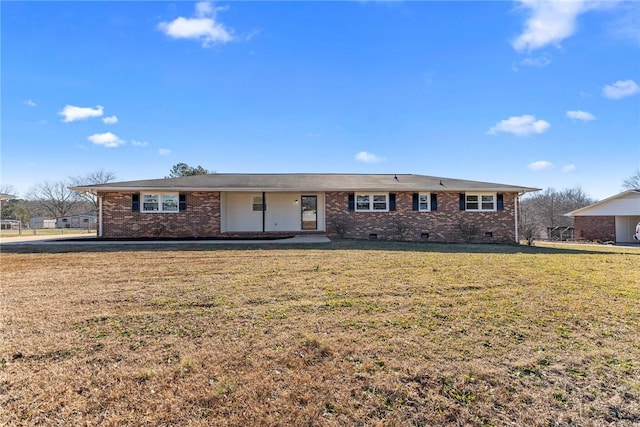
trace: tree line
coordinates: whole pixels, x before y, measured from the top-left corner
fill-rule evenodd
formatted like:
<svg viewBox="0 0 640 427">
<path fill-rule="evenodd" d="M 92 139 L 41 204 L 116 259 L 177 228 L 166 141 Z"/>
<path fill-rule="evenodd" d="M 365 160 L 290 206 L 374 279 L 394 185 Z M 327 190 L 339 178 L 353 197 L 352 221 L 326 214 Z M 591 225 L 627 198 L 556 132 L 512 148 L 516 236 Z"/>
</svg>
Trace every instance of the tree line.
<svg viewBox="0 0 640 427">
<path fill-rule="evenodd" d="M 520 202 L 519 235 L 530 244 L 535 240 L 547 238 L 547 229 L 558 227 L 565 228 L 573 225 L 573 218 L 565 216 L 565 214 L 574 210 L 587 206 L 597 201 L 587 196 L 581 188 L 577 187 L 572 189 L 557 190 L 550 188 L 544 191 L 528 195 L 522 198 Z"/>
</svg>

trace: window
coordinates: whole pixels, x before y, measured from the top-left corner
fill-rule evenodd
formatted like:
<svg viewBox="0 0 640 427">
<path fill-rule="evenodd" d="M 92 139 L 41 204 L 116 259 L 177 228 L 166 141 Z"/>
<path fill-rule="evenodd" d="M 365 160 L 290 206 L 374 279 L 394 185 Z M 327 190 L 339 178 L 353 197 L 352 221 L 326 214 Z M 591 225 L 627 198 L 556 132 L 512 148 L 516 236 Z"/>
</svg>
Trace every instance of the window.
<svg viewBox="0 0 640 427">
<path fill-rule="evenodd" d="M 173 193 L 175 194 L 162 194 L 162 210 L 165 211 L 171 211 L 175 212 L 178 211 L 178 194 Z"/>
<path fill-rule="evenodd" d="M 159 195 L 157 194 L 143 194 L 143 211 L 158 211 L 159 209 Z"/>
<path fill-rule="evenodd" d="M 412 210 L 415 211 L 428 212 L 437 210 L 437 204 L 438 194 L 434 192 L 435 193 L 424 192 L 426 193 L 412 193 Z M 464 197 L 464 194 L 461 196 Z"/>
<path fill-rule="evenodd" d="M 253 196 L 252 201 L 252 210 L 255 212 L 259 212 L 263 211 L 263 206 L 264 200 L 263 202 L 263 198 L 260 194 L 260 196 Z"/>
<path fill-rule="evenodd" d="M 494 195 L 482 195 L 481 198 L 481 210 L 494 210 L 495 208 L 494 199 L 495 199 Z"/>
<path fill-rule="evenodd" d="M 387 196 L 385 195 L 374 195 L 373 198 L 373 210 L 386 210 L 387 208 Z"/>
<path fill-rule="evenodd" d="M 466 193 L 466 210 L 479 211 L 496 211 L 496 194 L 472 194 Z"/>
<path fill-rule="evenodd" d="M 419 203 L 419 211 L 429 211 L 430 209 L 429 203 L 430 201 L 430 193 L 421 193 L 420 192 L 418 201 Z"/>
<path fill-rule="evenodd" d="M 359 195 L 361 194 L 357 195 L 357 203 L 356 210 L 361 211 L 371 210 L 370 209 L 370 195 Z"/>
<path fill-rule="evenodd" d="M 178 212 L 179 210 L 178 206 L 179 198 L 179 193 L 142 193 L 142 212 Z"/>
<path fill-rule="evenodd" d="M 376 194 L 372 193 L 370 194 L 356 194 L 356 211 L 366 212 L 377 211 L 389 211 L 389 194 Z"/>
</svg>

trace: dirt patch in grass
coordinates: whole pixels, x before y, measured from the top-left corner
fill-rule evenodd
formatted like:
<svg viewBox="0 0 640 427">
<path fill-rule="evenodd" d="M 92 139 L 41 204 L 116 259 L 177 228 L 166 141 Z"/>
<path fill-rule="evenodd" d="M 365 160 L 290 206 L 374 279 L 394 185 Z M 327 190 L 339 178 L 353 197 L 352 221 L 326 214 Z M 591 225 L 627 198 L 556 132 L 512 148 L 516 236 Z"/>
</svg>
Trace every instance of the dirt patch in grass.
<svg viewBox="0 0 640 427">
<path fill-rule="evenodd" d="M 79 252 L 2 254 L 0 381 L 0 419 L 11 425 L 427 425 L 632 426 L 640 422 L 640 257 L 633 253 L 602 253 L 514 247 L 450 245 L 425 246 L 410 244 L 340 242 L 321 247 L 182 248 L 175 250 L 142 248 Z"/>
</svg>

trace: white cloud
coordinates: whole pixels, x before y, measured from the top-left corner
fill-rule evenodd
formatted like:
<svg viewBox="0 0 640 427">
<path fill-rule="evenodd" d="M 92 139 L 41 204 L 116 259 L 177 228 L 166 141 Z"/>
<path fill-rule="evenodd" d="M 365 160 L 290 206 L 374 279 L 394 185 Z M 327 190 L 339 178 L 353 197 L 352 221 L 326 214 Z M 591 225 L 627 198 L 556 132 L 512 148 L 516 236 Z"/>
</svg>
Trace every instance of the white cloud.
<svg viewBox="0 0 640 427">
<path fill-rule="evenodd" d="M 575 120 L 588 121 L 596 120 L 598 118 L 591 113 L 579 110 L 571 110 L 566 112 L 567 117 Z"/>
<path fill-rule="evenodd" d="M 603 89 L 603 95 L 608 98 L 613 99 L 618 99 L 629 96 L 634 95 L 640 92 L 640 86 L 633 80 L 626 80 L 622 81 L 617 81 L 610 85 L 605 85 Z"/>
<path fill-rule="evenodd" d="M 555 0 L 520 0 L 522 7 L 530 10 L 530 16 L 526 21 L 524 30 L 511 44 L 516 51 L 531 51 L 542 48 L 550 44 L 559 46 L 561 41 L 573 35 L 576 30 L 576 22 L 579 15 L 590 10 L 608 7 L 604 2 L 585 0 L 573 0 L 569 1 Z"/>
<path fill-rule="evenodd" d="M 535 171 L 539 171 L 548 169 L 553 168 L 553 164 L 551 162 L 544 160 L 540 160 L 542 161 L 538 161 L 531 163 L 527 166 L 529 170 Z"/>
<path fill-rule="evenodd" d="M 66 105 L 58 114 L 64 117 L 63 122 L 70 122 L 78 120 L 82 120 L 87 119 L 93 117 L 98 117 L 103 115 L 103 106 L 96 106 L 96 108 L 84 107 L 79 107 L 70 105 Z"/>
<path fill-rule="evenodd" d="M 196 4 L 195 18 L 191 18 L 179 17 L 170 22 L 162 22 L 158 24 L 158 28 L 167 35 L 173 38 L 180 39 L 193 39 L 201 41 L 204 48 L 216 43 L 226 43 L 234 41 L 233 30 L 228 28 L 223 24 L 216 20 L 216 13 L 226 9 L 222 8 L 216 8 L 209 2 L 200 2 Z"/>
<path fill-rule="evenodd" d="M 568 164 L 570 165 L 566 165 L 562 168 L 562 172 L 569 173 L 573 172 L 577 169 L 576 168 L 575 164 Z"/>
<path fill-rule="evenodd" d="M 551 62 L 550 56 L 547 54 L 537 57 L 528 57 L 523 59 L 520 63 L 520 65 L 542 68 L 550 64 Z"/>
<path fill-rule="evenodd" d="M 87 138 L 89 141 L 97 145 L 100 145 L 109 148 L 114 148 L 119 146 L 125 144 L 125 141 L 121 139 L 116 135 L 110 132 L 105 133 L 92 135 Z"/>
<path fill-rule="evenodd" d="M 165 156 L 171 154 L 171 150 L 169 149 L 163 148 L 159 148 L 158 150 L 158 154 Z"/>
<path fill-rule="evenodd" d="M 33 100 L 29 99 L 23 102 L 24 105 L 26 105 L 30 107 L 35 107 L 37 105 Z"/>
<path fill-rule="evenodd" d="M 356 160 L 367 163 L 377 163 L 385 161 L 385 159 L 374 154 L 366 152 L 367 151 L 361 151 L 356 154 L 355 157 Z"/>
<path fill-rule="evenodd" d="M 500 121 L 494 126 L 489 129 L 487 133 L 491 135 L 495 135 L 499 132 L 511 133 L 518 136 L 522 136 L 534 134 L 539 134 L 543 133 L 550 128 L 550 124 L 544 120 L 536 120 L 533 115 L 523 115 L 521 116 L 513 116 L 508 119 Z"/>
<path fill-rule="evenodd" d="M 105 117 L 101 120 L 106 124 L 114 124 L 118 122 L 118 120 L 117 116 L 114 115 L 114 116 Z"/>
<path fill-rule="evenodd" d="M 131 140 L 131 144 L 134 146 L 141 147 L 147 146 L 148 144 L 149 143 L 145 141 Z"/>
<path fill-rule="evenodd" d="M 205 17 L 216 13 L 211 2 L 203 1 L 202 2 L 198 2 L 195 7 L 196 9 L 196 16 L 201 17 Z"/>
</svg>

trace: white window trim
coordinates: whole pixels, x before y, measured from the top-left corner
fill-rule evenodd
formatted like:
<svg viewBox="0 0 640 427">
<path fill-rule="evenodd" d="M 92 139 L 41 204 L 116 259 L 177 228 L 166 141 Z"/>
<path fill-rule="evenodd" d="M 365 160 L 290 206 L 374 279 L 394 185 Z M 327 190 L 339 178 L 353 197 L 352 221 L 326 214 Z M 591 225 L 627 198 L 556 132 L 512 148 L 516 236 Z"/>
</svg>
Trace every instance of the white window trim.
<svg viewBox="0 0 640 427">
<path fill-rule="evenodd" d="M 140 192 L 139 198 L 140 208 L 140 213 L 152 213 L 150 214 L 159 213 L 180 213 L 180 192 L 155 192 L 147 191 L 145 192 Z M 158 210 L 144 210 L 144 195 L 158 195 Z M 177 200 L 177 210 L 163 210 L 163 197 L 168 195 L 176 196 Z"/>
<path fill-rule="evenodd" d="M 465 193 L 465 211 L 476 212 L 492 212 L 497 211 L 497 193 L 479 193 L 474 192 L 470 193 Z M 492 196 L 493 200 L 493 209 L 482 209 L 482 196 Z M 478 209 L 468 209 L 468 203 L 467 196 L 478 196 Z"/>
<path fill-rule="evenodd" d="M 422 192 L 418 193 L 418 211 L 423 212 L 427 212 L 431 211 L 431 193 L 429 192 Z M 423 195 L 427 197 L 427 209 L 422 209 L 420 206 L 420 199 Z"/>
<path fill-rule="evenodd" d="M 354 194 L 354 210 L 357 212 L 389 212 L 389 192 L 361 192 Z M 386 203 L 385 209 L 373 209 L 374 203 L 374 196 L 385 196 L 385 205 Z M 358 209 L 358 196 L 369 196 L 369 209 Z"/>
</svg>

